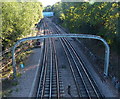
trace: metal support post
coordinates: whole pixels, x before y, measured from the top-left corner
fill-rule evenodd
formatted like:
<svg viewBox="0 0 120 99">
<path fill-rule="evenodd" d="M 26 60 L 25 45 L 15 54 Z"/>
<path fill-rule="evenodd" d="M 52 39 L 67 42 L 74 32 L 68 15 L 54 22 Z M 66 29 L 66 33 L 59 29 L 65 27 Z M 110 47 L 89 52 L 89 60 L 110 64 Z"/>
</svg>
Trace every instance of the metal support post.
<svg viewBox="0 0 120 99">
<path fill-rule="evenodd" d="M 105 54 L 104 69 L 104 75 L 107 76 L 108 76 L 109 61 L 109 56 L 110 50 L 109 46 L 105 40 L 99 36 L 94 35 L 82 34 L 52 34 L 48 35 L 43 35 L 30 37 L 21 39 L 22 40 L 17 41 L 17 42 L 14 46 L 12 50 L 12 55 L 13 67 L 13 71 L 14 73 L 13 74 L 16 79 L 16 67 L 15 54 L 15 50 L 18 45 L 22 42 L 29 40 L 41 39 L 48 38 L 60 38 L 65 37 L 66 38 L 70 37 L 75 38 L 84 38 L 95 39 L 99 40 L 103 42 L 105 46 Z"/>
</svg>

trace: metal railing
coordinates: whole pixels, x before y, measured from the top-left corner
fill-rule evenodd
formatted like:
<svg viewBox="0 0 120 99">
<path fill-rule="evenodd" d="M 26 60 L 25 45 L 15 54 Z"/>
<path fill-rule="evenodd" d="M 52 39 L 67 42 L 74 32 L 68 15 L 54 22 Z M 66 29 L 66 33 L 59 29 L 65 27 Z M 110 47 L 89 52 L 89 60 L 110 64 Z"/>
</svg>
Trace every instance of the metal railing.
<svg viewBox="0 0 120 99">
<path fill-rule="evenodd" d="M 66 37 L 79 38 L 84 38 L 95 39 L 99 40 L 103 42 L 105 46 L 105 53 L 104 68 L 104 75 L 107 76 L 108 76 L 109 61 L 109 56 L 110 50 L 109 46 L 105 40 L 99 36 L 94 35 L 82 34 L 52 34 L 48 35 L 43 35 L 31 37 L 20 39 L 22 40 L 17 41 L 15 45 L 13 46 L 12 51 L 12 55 L 13 69 L 13 75 L 16 80 L 16 65 L 15 54 L 15 50 L 18 45 L 22 42 L 29 40 L 41 39 L 48 38 L 60 38 L 64 37 L 68 38 Z"/>
</svg>

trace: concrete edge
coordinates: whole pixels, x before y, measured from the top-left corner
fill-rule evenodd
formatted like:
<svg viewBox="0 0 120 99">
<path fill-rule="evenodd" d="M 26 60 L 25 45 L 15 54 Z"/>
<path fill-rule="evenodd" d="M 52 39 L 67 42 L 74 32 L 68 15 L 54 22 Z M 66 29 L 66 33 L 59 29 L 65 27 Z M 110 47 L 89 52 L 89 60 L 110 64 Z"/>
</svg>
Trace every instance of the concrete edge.
<svg viewBox="0 0 120 99">
<path fill-rule="evenodd" d="M 35 74 L 35 78 L 34 78 L 30 92 L 28 97 L 35 97 L 35 93 L 37 90 L 36 91 L 37 87 L 37 83 L 39 79 L 38 78 L 38 77 L 40 73 L 39 71 L 40 67 L 39 67 L 42 62 L 43 56 L 44 43 L 44 39 L 43 41 L 43 45 L 41 47 L 41 52 L 39 53 L 41 53 L 38 64 L 37 69 Z"/>
</svg>

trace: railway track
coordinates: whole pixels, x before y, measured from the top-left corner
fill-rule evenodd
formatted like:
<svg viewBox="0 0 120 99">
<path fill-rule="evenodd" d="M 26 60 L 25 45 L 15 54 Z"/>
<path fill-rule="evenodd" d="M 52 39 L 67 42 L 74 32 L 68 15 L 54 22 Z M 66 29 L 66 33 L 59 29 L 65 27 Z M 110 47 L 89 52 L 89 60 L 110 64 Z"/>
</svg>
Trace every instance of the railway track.
<svg viewBox="0 0 120 99">
<path fill-rule="evenodd" d="M 57 99 L 58 99 L 63 96 L 63 91 L 61 86 L 62 86 L 60 79 L 59 69 L 58 64 L 58 58 L 56 54 L 55 40 L 54 38 L 50 38 L 45 40 L 45 49 L 43 61 L 40 78 L 39 83 L 39 85 L 37 93 L 37 97 L 40 98 L 46 97 L 48 98 L 57 97 Z M 87 70 L 81 58 L 74 47 L 70 42 L 71 41 L 69 40 L 73 38 L 59 38 L 59 42 L 60 42 L 62 47 L 63 47 L 65 55 L 66 55 L 69 65 L 69 67 L 71 71 L 76 87 L 77 94 L 79 98 L 83 97 L 90 98 L 88 99 L 96 98 L 100 99 L 104 97 L 103 96 L 100 92 L 95 82 L 92 78 L 88 71 Z M 48 28 L 46 29 L 45 30 L 45 35 L 53 33 L 61 34 L 61 33 L 60 29 L 55 25 L 56 24 L 50 23 L 49 24 L 51 24 L 51 28 L 49 25 L 49 28 L 48 25 L 48 23 L 45 23 L 44 28 L 46 28 L 47 26 Z"/>
<path fill-rule="evenodd" d="M 60 80 L 60 74 L 58 68 L 57 58 L 56 54 L 56 50 L 53 39 L 48 38 L 50 39 L 45 39 L 44 42 L 45 43 L 44 48 L 44 53 L 43 62 L 41 66 L 42 66 L 41 69 L 41 70 L 38 87 L 36 95 L 37 98 L 48 98 L 50 99 L 54 97 L 58 99 L 61 97 L 62 97 L 63 90 L 62 89 L 62 84 Z M 45 30 L 45 35 L 50 34 L 50 30 L 46 28 L 45 28 L 47 24 L 45 23 L 44 22 L 44 27 L 46 31 Z"/>
</svg>

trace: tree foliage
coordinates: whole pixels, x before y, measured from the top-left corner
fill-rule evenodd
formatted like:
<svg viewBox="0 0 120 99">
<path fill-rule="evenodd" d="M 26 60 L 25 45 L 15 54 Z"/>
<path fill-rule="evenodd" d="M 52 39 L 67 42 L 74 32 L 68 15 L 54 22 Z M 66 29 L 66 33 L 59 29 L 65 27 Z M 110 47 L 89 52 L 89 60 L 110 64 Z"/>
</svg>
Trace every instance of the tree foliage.
<svg viewBox="0 0 120 99">
<path fill-rule="evenodd" d="M 119 21 L 120 13 L 119 11 L 120 7 L 119 3 L 111 2 L 95 2 L 94 4 L 90 4 L 89 2 L 64 2 L 62 3 L 56 4 L 52 6 L 52 10 L 56 13 L 55 15 L 61 19 L 63 23 L 62 24 L 62 25 L 70 30 L 70 32 L 81 33 L 86 33 L 93 34 L 101 36 L 105 39 L 106 39 L 109 44 L 114 45 L 118 44 L 117 47 L 120 43 L 120 34 L 119 27 L 120 29 Z M 61 7 L 61 8 L 58 7 L 62 6 Z"/>
<path fill-rule="evenodd" d="M 3 2 L 2 5 L 2 39 L 3 49 L 5 49 L 9 47 L 13 46 L 14 43 L 19 39 L 31 33 L 32 30 L 31 29 L 38 20 L 42 18 L 42 4 L 39 2 Z"/>
</svg>

